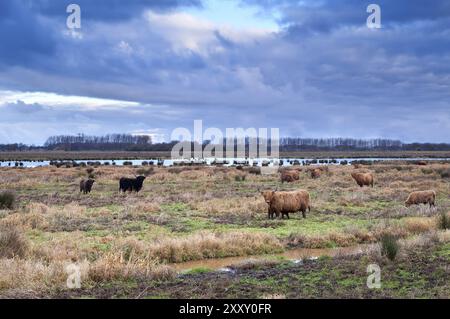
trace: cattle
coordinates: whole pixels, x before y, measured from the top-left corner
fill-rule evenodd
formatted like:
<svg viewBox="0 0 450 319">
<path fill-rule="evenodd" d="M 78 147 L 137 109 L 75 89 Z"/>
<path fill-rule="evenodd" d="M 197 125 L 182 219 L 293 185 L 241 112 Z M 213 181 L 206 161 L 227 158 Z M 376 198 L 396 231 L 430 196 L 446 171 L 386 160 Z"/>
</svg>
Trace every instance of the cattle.
<svg viewBox="0 0 450 319">
<path fill-rule="evenodd" d="M 410 193 L 406 201 L 405 200 L 405 205 L 406 207 L 410 207 L 411 205 L 428 204 L 431 206 L 429 207 L 435 206 L 436 192 L 433 190 L 428 190 L 426 191 L 418 191 Z"/>
<path fill-rule="evenodd" d="M 87 194 L 91 192 L 93 184 L 95 183 L 95 180 L 91 179 L 85 180 L 84 179 L 80 181 L 80 192 L 84 193 L 82 194 Z"/>
<path fill-rule="evenodd" d="M 320 177 L 322 173 L 322 170 L 317 168 L 312 170 L 311 171 L 311 178 L 316 179 Z"/>
<path fill-rule="evenodd" d="M 273 219 L 275 215 L 282 218 L 286 215 L 289 220 L 289 213 L 302 212 L 303 218 L 306 218 L 306 210 L 311 211 L 310 197 L 309 193 L 304 190 L 297 190 L 295 191 L 264 191 L 260 194 L 262 194 L 265 200 L 268 205 L 268 218 Z"/>
<path fill-rule="evenodd" d="M 261 175 L 261 167 L 249 167 L 251 168 L 247 168 L 246 170 L 249 174 L 260 175 Z"/>
<path fill-rule="evenodd" d="M 135 178 L 121 178 L 119 182 L 119 193 L 120 191 L 124 192 L 129 191 L 139 192 L 143 188 L 143 183 L 146 178 L 145 176 L 138 176 Z"/>
<path fill-rule="evenodd" d="M 285 182 L 290 183 L 299 180 L 299 172 L 296 170 L 283 170 L 281 173 L 281 182 L 283 183 Z"/>
<path fill-rule="evenodd" d="M 351 175 L 356 182 L 360 187 L 366 186 L 370 186 L 374 187 L 374 178 L 372 173 L 351 173 Z"/>
</svg>

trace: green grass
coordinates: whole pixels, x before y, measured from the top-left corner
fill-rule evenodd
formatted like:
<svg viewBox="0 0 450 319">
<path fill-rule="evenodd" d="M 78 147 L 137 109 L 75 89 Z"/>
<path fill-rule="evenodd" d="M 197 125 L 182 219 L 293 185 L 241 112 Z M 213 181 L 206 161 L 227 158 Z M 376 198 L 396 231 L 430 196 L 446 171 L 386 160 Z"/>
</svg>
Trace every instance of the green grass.
<svg viewBox="0 0 450 319">
<path fill-rule="evenodd" d="M 202 274 L 212 272 L 215 270 L 205 267 L 197 267 L 192 269 L 191 269 L 185 272 L 185 274 L 189 274 L 191 275 L 198 274 Z"/>
</svg>

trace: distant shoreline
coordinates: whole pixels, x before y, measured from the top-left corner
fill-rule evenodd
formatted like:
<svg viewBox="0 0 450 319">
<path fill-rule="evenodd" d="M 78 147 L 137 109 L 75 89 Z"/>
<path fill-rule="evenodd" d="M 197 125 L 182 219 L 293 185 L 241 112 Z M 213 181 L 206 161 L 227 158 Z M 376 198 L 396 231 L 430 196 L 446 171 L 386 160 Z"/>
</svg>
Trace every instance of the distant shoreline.
<svg viewBox="0 0 450 319">
<path fill-rule="evenodd" d="M 96 160 L 130 160 L 163 159 L 170 159 L 170 152 L 165 151 L 159 152 L 149 152 L 111 151 L 25 151 L 21 152 L 0 152 L 0 161 L 24 161 L 28 160 L 33 161 L 58 160 L 83 160 L 87 159 Z M 360 158 L 378 158 L 382 157 L 389 158 L 446 158 L 450 159 L 450 151 L 303 151 L 294 151 L 290 152 L 280 152 L 280 158 L 317 159 L 329 158 L 331 159 Z"/>
</svg>

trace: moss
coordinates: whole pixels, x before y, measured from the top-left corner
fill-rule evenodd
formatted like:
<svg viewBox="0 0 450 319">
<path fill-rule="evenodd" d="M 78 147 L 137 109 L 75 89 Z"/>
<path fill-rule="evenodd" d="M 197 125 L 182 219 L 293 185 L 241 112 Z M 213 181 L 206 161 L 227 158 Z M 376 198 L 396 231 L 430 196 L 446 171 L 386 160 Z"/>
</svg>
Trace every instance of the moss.
<svg viewBox="0 0 450 319">
<path fill-rule="evenodd" d="M 196 274 L 200 274 L 212 272 L 215 270 L 205 267 L 197 267 L 192 269 L 191 269 L 185 272 L 185 274 L 189 274 L 191 275 Z"/>
</svg>

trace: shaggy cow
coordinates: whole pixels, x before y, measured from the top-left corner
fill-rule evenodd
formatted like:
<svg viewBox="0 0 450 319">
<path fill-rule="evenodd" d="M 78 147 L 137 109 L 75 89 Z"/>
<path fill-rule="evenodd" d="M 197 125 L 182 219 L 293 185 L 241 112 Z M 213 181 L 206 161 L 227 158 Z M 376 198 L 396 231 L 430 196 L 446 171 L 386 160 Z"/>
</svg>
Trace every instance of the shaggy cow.
<svg viewBox="0 0 450 319">
<path fill-rule="evenodd" d="M 267 204 L 269 205 L 268 210 L 268 218 L 273 219 L 275 215 L 282 218 L 286 215 L 289 220 L 289 213 L 293 213 L 301 211 L 304 219 L 306 216 L 306 212 L 311 210 L 310 200 L 310 196 L 308 192 L 304 190 L 298 190 L 296 191 L 283 191 L 279 192 L 275 191 L 263 191 L 262 194 Z"/>
<path fill-rule="evenodd" d="M 317 168 L 312 170 L 311 171 L 311 178 L 316 179 L 320 177 L 322 173 L 322 170 Z"/>
<path fill-rule="evenodd" d="M 290 183 L 299 180 L 299 172 L 296 170 L 283 170 L 281 173 L 281 182 L 283 183 L 285 182 Z"/>
<path fill-rule="evenodd" d="M 427 204 L 431 205 L 430 206 L 430 207 L 435 206 L 436 192 L 432 190 L 427 190 L 429 191 L 419 191 L 413 192 L 410 194 L 405 202 L 405 206 L 408 207 L 412 205 Z"/>
<path fill-rule="evenodd" d="M 139 176 L 135 178 L 121 178 L 119 182 L 119 192 L 121 191 L 125 192 L 128 191 L 132 192 L 133 191 L 138 192 L 142 189 L 143 185 L 143 183 L 146 178 L 145 176 Z"/>
<path fill-rule="evenodd" d="M 95 183 L 95 180 L 91 179 L 85 180 L 84 179 L 80 181 L 80 192 L 87 194 L 91 192 L 93 184 Z"/>
<path fill-rule="evenodd" d="M 360 187 L 366 186 L 370 186 L 374 187 L 374 178 L 372 173 L 351 173 L 351 175 Z"/>
</svg>

